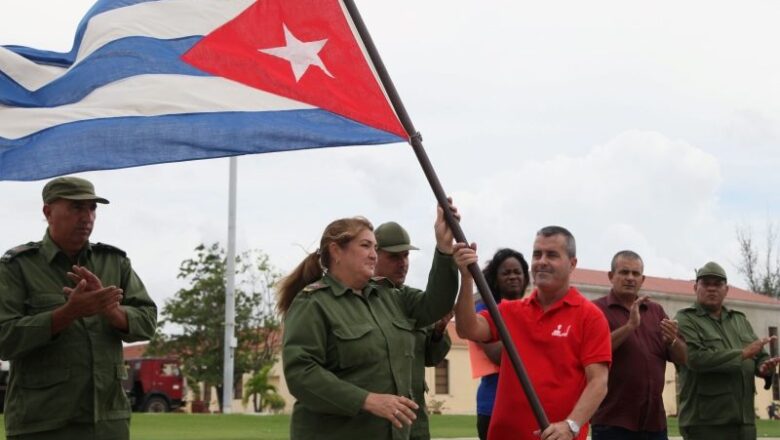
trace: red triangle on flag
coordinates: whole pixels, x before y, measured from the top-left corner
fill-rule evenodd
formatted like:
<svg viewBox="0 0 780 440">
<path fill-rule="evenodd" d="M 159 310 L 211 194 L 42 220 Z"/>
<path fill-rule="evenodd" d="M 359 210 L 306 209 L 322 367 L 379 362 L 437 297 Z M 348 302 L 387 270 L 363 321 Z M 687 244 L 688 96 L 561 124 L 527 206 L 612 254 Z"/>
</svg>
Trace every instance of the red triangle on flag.
<svg viewBox="0 0 780 440">
<path fill-rule="evenodd" d="M 235 18 L 206 36 L 182 57 L 184 61 L 206 72 L 223 77 L 272 93 L 324 109 L 369 126 L 407 138 L 407 134 L 384 94 L 357 41 L 345 16 L 345 11 L 338 0 L 259 0 Z"/>
</svg>

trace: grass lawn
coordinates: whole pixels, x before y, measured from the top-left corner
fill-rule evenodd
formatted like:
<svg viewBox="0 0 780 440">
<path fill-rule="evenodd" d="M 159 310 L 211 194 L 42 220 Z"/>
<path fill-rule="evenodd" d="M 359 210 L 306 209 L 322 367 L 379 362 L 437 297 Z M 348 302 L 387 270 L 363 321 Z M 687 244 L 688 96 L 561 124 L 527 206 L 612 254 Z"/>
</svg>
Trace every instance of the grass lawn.
<svg viewBox="0 0 780 440">
<path fill-rule="evenodd" d="M 288 438 L 289 416 L 279 415 L 272 416 L 236 415 L 171 414 L 134 414 L 131 427 L 131 440 L 283 440 Z M 431 429 L 433 438 L 476 437 L 475 422 L 474 416 L 445 416 L 437 415 L 431 417 Z M 758 429 L 759 437 L 780 437 L 780 421 L 758 420 Z M 668 421 L 670 436 L 678 436 L 677 419 L 671 417 Z M 0 425 L 1 438 L 6 438 Z"/>
</svg>

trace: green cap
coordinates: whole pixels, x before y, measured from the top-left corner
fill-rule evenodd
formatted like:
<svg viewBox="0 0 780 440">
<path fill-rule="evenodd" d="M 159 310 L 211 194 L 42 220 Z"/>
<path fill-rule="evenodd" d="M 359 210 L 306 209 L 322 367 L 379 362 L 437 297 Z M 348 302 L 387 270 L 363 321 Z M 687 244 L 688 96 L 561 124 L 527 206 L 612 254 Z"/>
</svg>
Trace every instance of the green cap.
<svg viewBox="0 0 780 440">
<path fill-rule="evenodd" d="M 76 177 L 58 177 L 48 182 L 44 187 L 42 191 L 43 202 L 47 204 L 59 199 L 78 200 L 93 200 L 98 203 L 109 204 L 107 199 L 97 196 L 92 183 L 84 179 Z"/>
<path fill-rule="evenodd" d="M 375 233 L 378 249 L 393 253 L 411 250 L 418 250 L 418 248 L 410 244 L 410 238 L 408 233 L 397 222 L 385 222 L 375 229 Z"/>
<path fill-rule="evenodd" d="M 720 265 L 715 262 L 710 261 L 696 271 L 696 280 L 706 276 L 710 276 L 722 278 L 723 280 L 727 280 L 726 272 Z"/>
</svg>

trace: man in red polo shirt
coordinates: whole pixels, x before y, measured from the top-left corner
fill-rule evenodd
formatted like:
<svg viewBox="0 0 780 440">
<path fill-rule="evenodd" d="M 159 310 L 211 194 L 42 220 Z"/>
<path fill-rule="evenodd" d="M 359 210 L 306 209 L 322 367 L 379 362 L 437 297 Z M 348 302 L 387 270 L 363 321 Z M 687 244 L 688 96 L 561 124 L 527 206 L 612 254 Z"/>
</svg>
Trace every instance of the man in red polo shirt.
<svg viewBox="0 0 780 440">
<path fill-rule="evenodd" d="M 610 327 L 613 353 L 613 363 L 609 375 L 608 393 L 592 420 L 592 440 L 667 440 L 666 419 L 662 394 L 665 383 L 665 372 L 667 360 L 683 366 L 687 361 L 687 348 L 683 339 L 678 336 L 678 324 L 670 320 L 660 305 L 638 294 L 645 279 L 642 258 L 630 249 L 615 253 L 608 276 L 612 285 L 611 293 L 593 302 L 604 312 Z"/>
<path fill-rule="evenodd" d="M 612 358 L 609 328 L 603 313 L 575 288 L 569 285 L 570 276 L 577 264 L 575 239 L 569 231 L 559 226 L 548 226 L 537 232 L 532 255 L 531 271 L 536 289 L 527 297 L 521 300 L 501 302 L 499 309 L 526 368 L 531 381 L 551 424 L 541 433 L 530 406 L 505 351 L 502 355 L 496 401 L 488 435 L 488 440 L 584 440 L 587 436 L 587 423 L 607 393 L 608 368 Z M 482 342 L 492 342 L 498 339 L 496 327 L 487 310 L 476 315 L 472 301 L 473 285 L 469 273 L 462 273 L 463 280 L 459 299 L 456 305 L 456 328 L 460 337 Z"/>
</svg>

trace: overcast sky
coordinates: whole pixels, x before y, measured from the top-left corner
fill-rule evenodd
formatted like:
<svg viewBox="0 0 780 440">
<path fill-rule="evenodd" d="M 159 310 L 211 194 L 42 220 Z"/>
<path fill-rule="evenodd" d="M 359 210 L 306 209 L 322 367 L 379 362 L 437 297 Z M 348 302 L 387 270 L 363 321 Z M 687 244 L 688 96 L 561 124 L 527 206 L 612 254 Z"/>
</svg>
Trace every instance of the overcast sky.
<svg viewBox="0 0 780 440">
<path fill-rule="evenodd" d="M 361 0 L 357 3 L 445 187 L 459 205 L 467 238 L 478 243 L 483 264 L 498 247 L 510 246 L 529 256 L 535 230 L 550 223 L 568 227 L 578 239 L 579 267 L 606 270 L 615 251 L 630 248 L 644 256 L 647 275 L 691 279 L 694 269 L 712 258 L 724 264 L 733 283 L 744 286 L 733 265 L 738 261 L 736 226 L 751 225 L 760 240 L 767 221 L 780 218 L 780 58 L 776 52 L 780 34 L 780 2 L 774 1 L 539 2 L 442 0 L 379 2 Z M 247 156 L 239 158 L 238 249 L 261 248 L 282 271 L 288 271 L 316 246 L 324 226 L 334 218 L 361 214 L 378 224 L 392 219 L 406 226 L 420 251 L 413 254 L 409 284 L 424 285 L 433 246 L 434 198 L 410 149 L 405 143 Z M 122 170 L 83 173 L 112 204 L 100 207 L 93 239 L 125 248 L 153 297 L 161 303 L 183 285 L 176 278 L 178 267 L 200 242 L 227 242 L 227 158 Z M 89 0 L 1 0 L 0 5 L 0 43 L 64 51 L 70 49 L 76 25 L 93 2 Z M 44 231 L 39 182 L 0 182 L 0 249 L 41 238 Z"/>
</svg>

